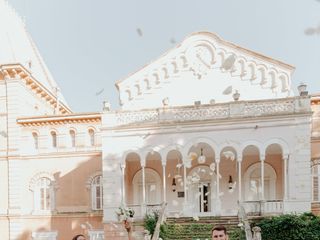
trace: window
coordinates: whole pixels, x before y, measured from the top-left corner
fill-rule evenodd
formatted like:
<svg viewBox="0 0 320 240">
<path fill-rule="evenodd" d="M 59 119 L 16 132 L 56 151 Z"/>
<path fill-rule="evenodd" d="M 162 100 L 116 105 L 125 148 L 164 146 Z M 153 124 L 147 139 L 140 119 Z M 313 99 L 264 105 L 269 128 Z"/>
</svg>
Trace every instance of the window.
<svg viewBox="0 0 320 240">
<path fill-rule="evenodd" d="M 50 179 L 45 177 L 43 177 L 38 179 L 35 185 L 34 197 L 35 209 L 36 210 L 45 211 L 45 210 L 49 211 L 53 209 L 52 207 L 53 205 L 53 187 Z"/>
<path fill-rule="evenodd" d="M 34 149 L 38 149 L 39 147 L 38 136 L 39 135 L 35 132 L 32 133 L 33 139 L 33 143 Z"/>
<path fill-rule="evenodd" d="M 54 148 L 58 147 L 57 146 L 57 135 L 55 131 L 51 131 L 51 146 Z"/>
<path fill-rule="evenodd" d="M 103 176 L 99 175 L 93 178 L 91 185 L 92 199 L 92 209 L 95 210 L 102 210 L 103 206 L 103 192 L 102 181 L 102 177 Z"/>
<path fill-rule="evenodd" d="M 89 136 L 89 140 L 90 146 L 94 146 L 95 144 L 95 133 L 93 129 L 89 129 L 88 132 Z"/>
<path fill-rule="evenodd" d="M 74 130 L 70 130 L 69 132 L 70 136 L 70 139 L 71 147 L 75 147 L 75 131 Z"/>
<path fill-rule="evenodd" d="M 319 186 L 320 172 L 320 165 L 314 165 L 312 168 L 313 185 L 311 186 L 313 187 L 312 189 L 313 201 L 318 202 L 320 201 L 320 190 Z"/>
</svg>

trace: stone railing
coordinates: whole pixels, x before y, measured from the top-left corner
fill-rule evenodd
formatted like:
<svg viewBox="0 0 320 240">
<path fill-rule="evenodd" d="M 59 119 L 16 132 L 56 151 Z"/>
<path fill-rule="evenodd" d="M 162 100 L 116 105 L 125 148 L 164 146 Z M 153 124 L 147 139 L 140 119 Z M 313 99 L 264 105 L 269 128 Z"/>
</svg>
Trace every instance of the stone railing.
<svg viewBox="0 0 320 240">
<path fill-rule="evenodd" d="M 265 201 L 246 201 L 242 203 L 243 208 L 244 206 L 245 212 L 249 215 L 260 215 L 264 213 L 268 214 L 269 212 L 270 214 L 277 213 L 282 213 L 283 211 L 283 201 L 281 200 L 267 200 Z"/>
<path fill-rule="evenodd" d="M 267 213 L 282 213 L 283 211 L 283 201 L 281 200 L 269 200 L 264 202 L 264 212 Z"/>
<path fill-rule="evenodd" d="M 160 212 L 162 205 L 160 204 L 149 204 L 145 205 L 145 208 L 143 205 L 135 204 L 128 204 L 127 207 L 133 209 L 135 213 L 134 215 L 134 219 L 135 218 L 141 219 L 144 218 L 145 214 L 150 214 L 154 212 Z"/>
<path fill-rule="evenodd" d="M 262 116 L 301 113 L 307 113 L 311 112 L 310 105 L 310 99 L 307 97 L 292 97 L 294 98 L 273 99 L 253 101 L 239 101 L 217 104 L 212 104 L 177 107 L 170 107 L 136 111 L 116 111 L 104 112 L 102 120 L 105 127 L 112 127 L 124 125 L 134 124 L 138 125 L 148 123 L 166 123 L 191 121 L 210 120 L 215 120 L 233 118 Z"/>
</svg>

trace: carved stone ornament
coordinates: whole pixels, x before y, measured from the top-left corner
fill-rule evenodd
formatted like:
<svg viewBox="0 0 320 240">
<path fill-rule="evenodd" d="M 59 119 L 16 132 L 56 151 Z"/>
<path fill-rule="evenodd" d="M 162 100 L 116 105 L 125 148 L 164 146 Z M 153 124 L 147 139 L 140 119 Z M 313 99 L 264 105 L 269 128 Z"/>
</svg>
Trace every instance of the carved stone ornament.
<svg viewBox="0 0 320 240">
<path fill-rule="evenodd" d="M 200 79 L 209 72 L 213 63 L 213 55 L 209 48 L 203 45 L 199 45 L 191 48 L 187 51 L 187 57 L 190 68 L 190 69 L 197 78 Z"/>
</svg>

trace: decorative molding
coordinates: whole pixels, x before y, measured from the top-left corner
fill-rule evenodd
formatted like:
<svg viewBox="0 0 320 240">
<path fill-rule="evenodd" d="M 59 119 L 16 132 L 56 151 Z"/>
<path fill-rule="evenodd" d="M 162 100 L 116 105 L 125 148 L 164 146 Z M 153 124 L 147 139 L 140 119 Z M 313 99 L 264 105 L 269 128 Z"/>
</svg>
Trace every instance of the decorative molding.
<svg viewBox="0 0 320 240">
<path fill-rule="evenodd" d="M 160 109 L 152 109 L 136 111 L 117 111 L 105 113 L 106 125 L 111 128 L 116 126 L 133 125 L 139 125 L 147 123 L 165 123 L 184 122 L 237 118 L 242 117 L 242 118 L 262 116 L 269 116 L 295 114 L 302 113 L 311 114 L 310 104 L 309 100 L 304 102 L 305 99 L 298 97 L 291 98 L 273 99 L 253 101 L 241 101 L 218 104 L 209 104 L 197 106 L 171 107 Z"/>
<path fill-rule="evenodd" d="M 55 115 L 49 116 L 27 117 L 19 118 L 17 119 L 17 123 L 22 125 L 25 126 L 35 126 L 56 125 L 70 124 L 79 123 L 86 123 L 84 124 L 93 123 L 100 123 L 101 121 L 101 114 L 99 113 L 89 113 L 87 114 L 75 114 L 61 115 L 59 116 Z"/>
<path fill-rule="evenodd" d="M 58 189 L 58 185 L 56 183 L 53 175 L 47 172 L 40 172 L 38 173 L 32 177 L 30 181 L 29 182 L 29 189 L 32 191 L 34 191 L 35 186 L 38 180 L 42 178 L 47 178 L 53 183 L 54 189 Z"/>
<path fill-rule="evenodd" d="M 223 40 L 213 33 L 203 32 L 193 34 L 187 38 L 177 47 L 155 61 L 116 83 L 117 88 L 119 89 L 121 105 L 128 103 L 136 99 L 140 99 L 141 95 L 148 94 L 154 88 L 158 88 L 161 84 L 172 81 L 173 78 L 181 76 L 181 72 L 190 71 L 196 78 L 201 79 L 211 71 L 219 71 L 223 73 L 229 73 L 231 78 L 239 78 L 242 80 L 249 80 L 251 84 L 260 85 L 262 89 L 268 88 L 275 93 L 287 93 L 288 97 L 291 93 L 291 77 L 294 67 L 279 61 L 238 46 Z"/>
<path fill-rule="evenodd" d="M 50 104 L 52 108 L 55 108 L 57 104 L 57 99 L 55 95 L 50 91 L 42 84 L 34 78 L 30 72 L 23 66 L 20 64 L 7 64 L 3 65 L 0 65 L 0 80 L 5 79 L 7 80 L 12 79 L 21 79 L 31 91 L 32 91 L 38 96 L 45 100 L 48 104 Z M 62 102 L 59 101 L 59 113 L 61 114 L 72 113 L 71 109 Z"/>
</svg>

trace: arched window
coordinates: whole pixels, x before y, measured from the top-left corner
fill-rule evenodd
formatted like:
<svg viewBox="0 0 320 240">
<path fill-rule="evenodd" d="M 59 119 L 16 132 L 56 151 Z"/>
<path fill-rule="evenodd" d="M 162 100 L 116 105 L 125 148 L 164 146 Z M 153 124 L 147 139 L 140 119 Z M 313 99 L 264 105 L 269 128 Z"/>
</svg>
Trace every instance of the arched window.
<svg viewBox="0 0 320 240">
<path fill-rule="evenodd" d="M 35 149 L 38 149 L 39 147 L 38 136 L 39 135 L 35 132 L 32 133 L 33 141 L 33 145 Z"/>
<path fill-rule="evenodd" d="M 101 175 L 97 175 L 99 176 L 94 177 L 91 183 L 92 205 L 92 209 L 95 210 L 102 210 L 103 206 L 103 192 L 102 181 L 102 177 Z"/>
<path fill-rule="evenodd" d="M 74 130 L 70 130 L 69 132 L 70 136 L 70 139 L 71 147 L 75 147 L 76 143 L 75 136 L 76 135 Z"/>
<path fill-rule="evenodd" d="M 89 142 L 90 146 L 95 146 L 95 131 L 93 129 L 89 129 L 88 131 L 89 137 Z"/>
<path fill-rule="evenodd" d="M 38 179 L 35 185 L 34 194 L 34 200 L 35 210 L 52 210 L 52 209 L 53 203 L 52 205 L 53 199 L 53 187 L 50 179 L 46 177 L 43 177 Z"/>
<path fill-rule="evenodd" d="M 57 135 L 55 131 L 51 131 L 51 146 L 54 148 L 58 147 L 57 146 Z"/>
</svg>

